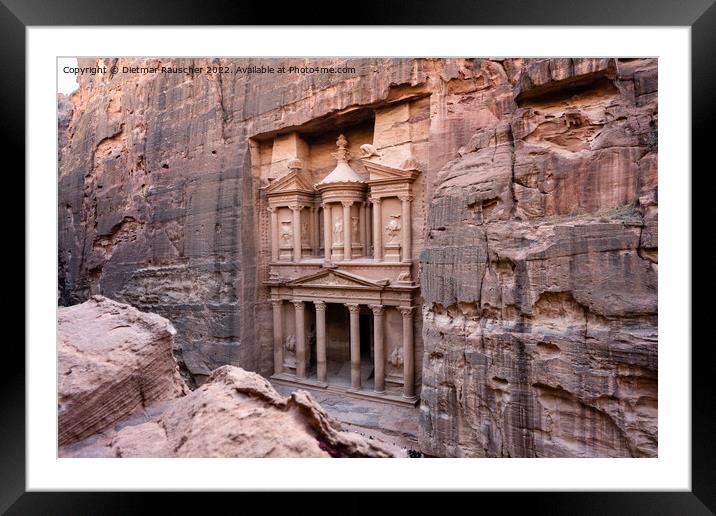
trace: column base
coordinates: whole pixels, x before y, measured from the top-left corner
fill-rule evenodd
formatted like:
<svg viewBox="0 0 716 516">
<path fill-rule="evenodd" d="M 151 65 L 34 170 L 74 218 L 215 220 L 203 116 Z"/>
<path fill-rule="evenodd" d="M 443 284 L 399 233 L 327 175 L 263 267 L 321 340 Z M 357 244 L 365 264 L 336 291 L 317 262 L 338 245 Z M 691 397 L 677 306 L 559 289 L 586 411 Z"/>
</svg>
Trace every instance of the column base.
<svg viewBox="0 0 716 516">
<path fill-rule="evenodd" d="M 349 387 L 323 383 L 311 378 L 305 379 L 297 379 L 294 374 L 286 373 L 275 374 L 270 377 L 271 382 L 281 385 L 319 391 L 329 392 L 339 394 L 353 398 L 403 406 L 416 407 L 420 401 L 417 397 L 408 398 L 398 395 L 381 394 L 373 391 L 363 390 L 354 390 Z"/>
<path fill-rule="evenodd" d="M 328 383 L 318 381 L 317 379 L 307 378 L 300 379 L 293 374 L 284 372 L 284 373 L 275 374 L 270 377 L 270 380 L 275 381 L 280 384 L 287 385 L 293 385 L 312 388 L 325 389 L 328 387 Z"/>
</svg>

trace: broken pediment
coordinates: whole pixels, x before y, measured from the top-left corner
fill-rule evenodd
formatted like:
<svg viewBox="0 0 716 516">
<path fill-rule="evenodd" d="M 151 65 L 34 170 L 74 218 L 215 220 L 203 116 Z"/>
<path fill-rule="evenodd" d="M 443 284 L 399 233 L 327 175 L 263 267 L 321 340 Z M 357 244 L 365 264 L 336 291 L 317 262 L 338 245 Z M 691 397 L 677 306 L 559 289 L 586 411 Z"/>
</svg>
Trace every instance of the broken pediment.
<svg viewBox="0 0 716 516">
<path fill-rule="evenodd" d="M 369 182 L 412 182 L 420 172 L 416 160 L 406 160 L 405 169 L 399 169 L 363 159 L 363 163 L 369 174 Z"/>
<path fill-rule="evenodd" d="M 272 183 L 267 190 L 267 195 L 271 196 L 271 195 L 291 193 L 302 193 L 311 194 L 315 193 L 315 189 L 313 187 L 303 176 L 300 169 L 294 169 L 282 177 L 272 182 Z"/>
<path fill-rule="evenodd" d="M 296 287 L 302 286 L 311 287 L 353 287 L 381 289 L 388 284 L 388 280 L 383 280 L 373 281 L 354 274 L 329 269 L 293 280 L 287 283 L 287 286 Z"/>
</svg>

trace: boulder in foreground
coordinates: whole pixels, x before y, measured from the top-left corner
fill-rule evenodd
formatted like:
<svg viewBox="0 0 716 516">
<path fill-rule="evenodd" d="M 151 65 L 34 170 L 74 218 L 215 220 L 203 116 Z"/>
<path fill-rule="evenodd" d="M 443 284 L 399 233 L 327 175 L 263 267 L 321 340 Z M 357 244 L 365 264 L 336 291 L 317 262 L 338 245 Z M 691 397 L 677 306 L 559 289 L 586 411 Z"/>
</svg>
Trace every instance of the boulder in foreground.
<svg viewBox="0 0 716 516">
<path fill-rule="evenodd" d="M 159 315 L 142 312 L 128 305 L 118 303 L 102 296 L 94 296 L 84 303 L 58 309 L 58 440 L 60 446 L 74 442 L 111 427 L 114 423 L 151 404 L 185 395 L 188 390 L 179 374 L 178 367 L 171 351 L 175 330 L 170 322 Z"/>
<path fill-rule="evenodd" d="M 306 391 L 296 391 L 286 398 L 277 393 L 266 379 L 259 375 L 233 366 L 223 366 L 214 370 L 206 383 L 186 396 L 172 402 L 160 416 L 141 425 L 125 427 L 115 435 L 110 444 L 113 456 L 120 457 L 380 457 L 394 457 L 403 455 L 400 451 L 387 445 L 352 432 L 342 431 L 339 422 L 329 416 Z"/>
</svg>

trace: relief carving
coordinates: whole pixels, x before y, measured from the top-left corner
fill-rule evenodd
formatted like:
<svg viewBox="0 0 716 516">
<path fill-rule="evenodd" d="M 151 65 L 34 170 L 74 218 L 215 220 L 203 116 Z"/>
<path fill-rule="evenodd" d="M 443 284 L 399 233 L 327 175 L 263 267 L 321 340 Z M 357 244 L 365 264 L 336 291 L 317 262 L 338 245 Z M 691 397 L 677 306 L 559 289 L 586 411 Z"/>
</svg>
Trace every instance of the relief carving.
<svg viewBox="0 0 716 516">
<path fill-rule="evenodd" d="M 291 226 L 291 221 L 282 221 L 281 226 L 281 233 L 280 237 L 284 244 L 284 245 L 288 245 L 292 243 L 293 237 L 293 232 Z"/>
<path fill-rule="evenodd" d="M 362 153 L 360 157 L 361 159 L 370 157 L 375 156 L 380 157 L 382 156 L 374 146 L 370 144 L 364 144 L 359 147 Z"/>
<path fill-rule="evenodd" d="M 411 275 L 409 271 L 403 271 L 398 275 L 397 280 L 399 282 L 411 282 Z"/>
<path fill-rule="evenodd" d="M 301 229 L 301 237 L 304 242 L 307 242 L 309 238 L 309 225 L 308 221 L 303 221 Z"/>
<path fill-rule="evenodd" d="M 333 234 L 334 244 L 343 244 L 343 221 L 339 218 L 335 224 L 334 223 Z"/>
<path fill-rule="evenodd" d="M 331 274 L 327 276 L 303 283 L 301 285 L 319 286 L 317 285 L 336 286 L 351 286 L 357 284 L 348 280 Z"/>
<path fill-rule="evenodd" d="M 354 215 L 351 219 L 351 230 L 352 238 L 353 242 L 357 242 L 359 239 L 359 217 Z"/>
<path fill-rule="evenodd" d="M 296 339 L 294 335 L 290 335 L 286 337 L 284 346 L 286 350 L 292 353 L 294 353 L 296 348 Z"/>
<path fill-rule="evenodd" d="M 403 366 L 403 355 L 402 348 L 395 348 L 387 361 L 397 369 Z"/>
<path fill-rule="evenodd" d="M 385 227 L 386 234 L 388 235 L 388 239 L 385 243 L 397 243 L 397 239 L 400 235 L 401 225 L 399 220 L 400 216 L 399 214 L 393 214 L 389 216 L 392 218 L 388 222 Z"/>
</svg>

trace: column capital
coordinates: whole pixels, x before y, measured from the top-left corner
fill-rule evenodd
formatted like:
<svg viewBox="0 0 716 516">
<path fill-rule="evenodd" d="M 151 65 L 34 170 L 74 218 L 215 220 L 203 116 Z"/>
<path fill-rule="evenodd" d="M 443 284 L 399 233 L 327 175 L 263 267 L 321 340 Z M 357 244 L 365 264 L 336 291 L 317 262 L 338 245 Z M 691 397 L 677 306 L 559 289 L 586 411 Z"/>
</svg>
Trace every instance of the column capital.
<svg viewBox="0 0 716 516">
<path fill-rule="evenodd" d="M 271 303 L 273 307 L 281 307 L 283 304 L 283 300 L 271 300 Z"/>
<path fill-rule="evenodd" d="M 382 315 L 384 312 L 384 305 L 370 304 L 372 305 L 368 305 L 371 310 L 373 311 L 374 315 Z"/>
<path fill-rule="evenodd" d="M 397 307 L 397 308 L 400 312 L 404 318 L 411 317 L 416 307 L 412 306 L 408 306 L 410 307 Z"/>
<path fill-rule="evenodd" d="M 305 308 L 305 306 L 304 301 L 294 300 L 290 301 L 293 303 L 296 310 L 304 310 Z"/>
<path fill-rule="evenodd" d="M 359 304 L 351 303 L 346 303 L 345 305 L 348 309 L 350 313 L 357 313 L 359 312 L 360 306 Z"/>
<path fill-rule="evenodd" d="M 275 214 L 278 208 L 275 206 L 271 206 L 267 208 L 267 212 L 268 211 L 273 214 L 274 212 Z"/>
<path fill-rule="evenodd" d="M 344 207 L 351 207 L 354 203 L 354 201 L 347 201 L 343 200 L 345 201 L 341 201 L 341 203 L 343 206 Z"/>
<path fill-rule="evenodd" d="M 299 211 L 306 207 L 304 206 L 306 205 L 298 204 L 293 204 L 288 207 L 293 211 Z"/>
<path fill-rule="evenodd" d="M 316 300 L 317 301 L 313 301 L 316 311 L 325 311 L 326 309 L 326 304 L 324 301 Z"/>
<path fill-rule="evenodd" d="M 411 201 L 415 198 L 411 195 L 399 195 L 398 197 L 400 201 L 406 202 L 407 201 Z"/>
<path fill-rule="evenodd" d="M 381 201 L 382 203 L 382 198 L 380 197 L 370 197 L 368 201 L 375 205 L 380 205 Z"/>
</svg>

